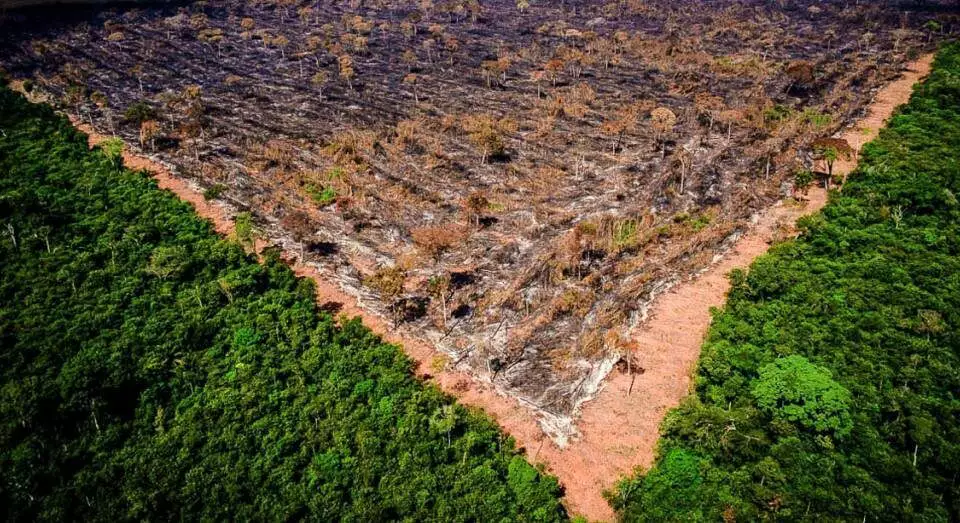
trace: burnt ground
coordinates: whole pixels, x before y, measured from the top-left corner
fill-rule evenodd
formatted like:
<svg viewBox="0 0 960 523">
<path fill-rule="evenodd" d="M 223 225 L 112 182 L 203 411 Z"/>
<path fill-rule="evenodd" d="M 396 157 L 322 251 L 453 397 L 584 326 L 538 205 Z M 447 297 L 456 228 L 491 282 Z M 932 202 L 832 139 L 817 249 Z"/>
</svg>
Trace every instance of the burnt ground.
<svg viewBox="0 0 960 523">
<path fill-rule="evenodd" d="M 117 134 L 206 188 L 208 196 L 254 215 L 261 236 L 296 246 L 304 259 L 396 325 L 430 341 L 449 356 L 434 363 L 464 368 L 537 411 L 546 432 L 561 440 L 575 431 L 571 421 L 618 361 L 631 356 L 627 333 L 645 319 L 644 310 L 658 290 L 704 267 L 742 231 L 753 214 L 786 194 L 797 170 L 812 167 L 811 143 L 858 117 L 876 89 L 899 73 L 901 66 L 953 28 L 954 15 L 846 2 L 654 2 L 540 2 L 520 11 L 515 2 L 198 2 L 188 5 L 82 11 L 53 22 L 43 13 L 8 13 L 0 26 L 0 63 L 7 73 L 103 132 Z"/>
</svg>

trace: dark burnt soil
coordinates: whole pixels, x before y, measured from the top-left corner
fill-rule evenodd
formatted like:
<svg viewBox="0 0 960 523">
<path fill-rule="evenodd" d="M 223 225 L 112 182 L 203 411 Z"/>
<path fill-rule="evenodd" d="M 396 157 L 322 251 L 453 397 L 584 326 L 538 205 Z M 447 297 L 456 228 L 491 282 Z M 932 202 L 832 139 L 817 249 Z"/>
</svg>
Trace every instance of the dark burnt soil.
<svg viewBox="0 0 960 523">
<path fill-rule="evenodd" d="M 200 2 L 180 7 L 86 11 L 66 22 L 35 14 L 8 14 L 0 26 L 0 63 L 11 75 L 95 127 L 178 168 L 178 174 L 208 188 L 207 195 L 255 216 L 262 236 L 296 246 L 303 259 L 401 329 L 431 341 L 449 356 L 435 364 L 462 367 L 539 412 L 543 428 L 559 441 L 574 433 L 572 418 L 629 348 L 627 334 L 642 322 L 654 291 L 707 265 L 742 230 L 753 214 L 789 192 L 796 170 L 815 167 L 809 144 L 857 117 L 878 87 L 897 75 L 906 61 L 950 31 L 954 15 L 834 2 L 650 1 L 537 3 L 520 12 L 516 2 Z"/>
</svg>

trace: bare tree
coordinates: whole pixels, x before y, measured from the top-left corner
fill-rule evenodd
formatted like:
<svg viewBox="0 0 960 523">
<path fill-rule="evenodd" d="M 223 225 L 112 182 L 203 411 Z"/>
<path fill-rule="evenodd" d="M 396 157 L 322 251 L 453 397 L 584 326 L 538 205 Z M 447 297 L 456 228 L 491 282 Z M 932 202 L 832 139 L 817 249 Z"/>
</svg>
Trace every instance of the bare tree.
<svg viewBox="0 0 960 523">
<path fill-rule="evenodd" d="M 690 167 L 693 156 L 691 152 L 685 147 L 678 147 L 672 155 L 676 163 L 680 168 L 680 173 L 678 193 L 683 196 L 685 189 L 686 175 Z"/>
<path fill-rule="evenodd" d="M 542 96 L 542 90 L 541 86 L 542 82 L 546 75 L 546 73 L 542 70 L 534 70 L 530 72 L 530 81 L 536 84 L 537 90 L 537 97 L 539 100 Z"/>
<path fill-rule="evenodd" d="M 619 151 L 624 135 L 635 128 L 638 120 L 638 112 L 635 106 L 631 105 L 618 111 L 615 118 L 606 121 L 601 128 L 601 132 L 609 136 L 615 136 L 616 138 L 611 151 L 615 154 Z"/>
<path fill-rule="evenodd" d="M 355 72 L 352 58 L 348 54 L 343 54 L 338 57 L 339 74 L 341 78 L 347 82 L 350 89 L 353 90 L 352 81 L 355 75 Z"/>
<path fill-rule="evenodd" d="M 419 103 L 418 91 L 417 89 L 418 77 L 415 73 L 410 73 L 405 75 L 403 79 L 403 83 L 411 87 L 411 89 L 414 95 L 415 103 Z"/>
<path fill-rule="evenodd" d="M 300 260 L 303 264 L 305 252 L 305 246 L 308 240 L 316 233 L 317 227 L 313 220 L 305 213 L 301 211 L 293 211 L 285 216 L 281 221 L 281 225 L 292 234 L 294 240 L 298 242 L 300 247 Z"/>
<path fill-rule="evenodd" d="M 467 212 L 468 217 L 472 217 L 472 221 L 474 221 L 477 228 L 479 228 L 481 219 L 484 211 L 490 206 L 489 202 L 483 194 L 479 192 L 474 192 L 467 197 L 464 202 L 464 207 Z"/>
<path fill-rule="evenodd" d="M 323 90 L 325 86 L 329 79 L 329 75 L 326 71 L 322 70 L 315 73 L 311 79 L 311 83 L 318 89 L 318 94 L 319 98 L 323 98 Z"/>
<path fill-rule="evenodd" d="M 428 286 L 431 293 L 440 304 L 441 309 L 443 329 L 446 330 L 447 326 L 447 316 L 446 303 L 449 297 L 451 282 L 450 276 L 446 272 L 432 277 L 428 280 Z"/>
<path fill-rule="evenodd" d="M 216 44 L 217 58 L 221 59 L 221 45 L 224 37 L 222 29 L 216 28 L 207 28 L 199 31 L 198 35 L 198 39 L 209 44 Z"/>
<path fill-rule="evenodd" d="M 117 44 L 118 49 L 123 48 L 121 43 L 124 39 L 124 35 L 121 31 L 116 31 L 109 34 L 107 38 L 108 41 L 113 42 Z"/>
<path fill-rule="evenodd" d="M 160 125 L 154 120 L 146 120 L 141 123 L 140 130 L 139 141 L 142 148 L 149 144 L 151 151 L 155 151 L 155 140 L 160 134 Z"/>
<path fill-rule="evenodd" d="M 662 106 L 652 110 L 650 114 L 651 121 L 651 125 L 655 132 L 655 142 L 663 147 L 661 154 L 665 154 L 665 142 L 663 139 L 664 135 L 672 131 L 677 121 L 676 115 L 668 108 Z"/>
</svg>

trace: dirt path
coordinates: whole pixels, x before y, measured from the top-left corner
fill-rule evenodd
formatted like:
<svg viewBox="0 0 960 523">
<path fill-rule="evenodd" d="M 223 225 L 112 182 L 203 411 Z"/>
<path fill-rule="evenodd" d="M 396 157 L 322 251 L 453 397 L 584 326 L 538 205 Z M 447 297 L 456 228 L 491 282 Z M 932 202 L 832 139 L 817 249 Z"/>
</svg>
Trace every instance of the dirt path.
<svg viewBox="0 0 960 523">
<path fill-rule="evenodd" d="M 465 372 L 430 369 L 439 353 L 424 341 L 399 335 L 385 319 L 364 309 L 356 299 L 325 279 L 314 268 L 297 262 L 294 253 L 288 256 L 292 268 L 298 275 L 311 278 L 316 284 L 319 304 L 336 303 L 347 316 L 360 316 L 365 325 L 388 341 L 401 345 L 406 353 L 420 364 L 418 371 L 464 404 L 482 409 L 525 448 L 531 461 L 546 463 L 548 470 L 559 478 L 566 491 L 566 502 L 570 512 L 596 520 L 609 520 L 615 516 L 601 494 L 637 466 L 649 467 L 653 462 L 659 424 L 668 410 L 677 405 L 690 391 L 692 373 L 711 319 L 709 308 L 722 306 L 729 284 L 726 276 L 733 268 L 749 266 L 753 259 L 767 251 L 772 236 L 801 216 L 819 210 L 826 202 L 826 191 L 812 188 L 805 206 L 780 204 L 767 209 L 727 255 L 697 277 L 681 283 L 657 299 L 651 310 L 648 322 L 635 334 L 637 362 L 646 372 L 632 376 L 614 371 L 595 400 L 585 404 L 578 425 L 580 438 L 561 448 L 543 434 L 531 412 L 515 400 L 498 395 L 491 386 L 478 382 Z M 879 91 L 866 116 L 842 136 L 856 148 L 872 139 L 895 108 L 908 100 L 913 85 L 929 72 L 932 54 L 911 63 L 902 77 Z M 221 235 L 233 233 L 233 212 L 204 198 L 199 188 L 174 175 L 165 165 L 130 151 L 123 152 L 127 167 L 149 171 L 162 189 L 167 189 L 194 206 L 198 214 L 210 220 Z M 91 146 L 108 139 L 89 126 L 72 119 L 77 128 L 88 134 Z M 837 161 L 835 172 L 845 175 L 856 165 L 853 161 Z"/>
</svg>

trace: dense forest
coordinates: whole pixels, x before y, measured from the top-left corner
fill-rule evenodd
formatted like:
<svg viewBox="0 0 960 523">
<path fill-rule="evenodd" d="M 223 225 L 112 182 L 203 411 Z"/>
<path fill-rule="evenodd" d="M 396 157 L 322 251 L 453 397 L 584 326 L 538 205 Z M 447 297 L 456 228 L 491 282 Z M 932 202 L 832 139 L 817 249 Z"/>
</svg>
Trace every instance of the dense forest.
<svg viewBox="0 0 960 523">
<path fill-rule="evenodd" d="M 625 520 L 754 520 L 945 521 L 960 518 L 960 203 L 960 44 L 942 48 L 931 74 L 875 141 L 863 149 L 858 169 L 820 214 L 803 219 L 801 238 L 779 245 L 755 262 L 748 273 L 732 273 L 733 288 L 724 311 L 717 312 L 700 360 L 694 396 L 666 417 L 657 462 L 651 471 L 621 483 L 612 500 Z"/>
<path fill-rule="evenodd" d="M 209 225 L 143 173 L 124 169 L 114 146 L 89 151 L 85 137 L 49 108 L 32 105 L 5 88 L 0 88 L 0 461 L 0 509 L 4 520 L 283 520 L 550 521 L 566 519 L 557 482 L 528 464 L 494 424 L 413 377 L 410 362 L 397 347 L 382 342 L 355 320 L 338 325 L 315 305 L 312 283 L 295 277 L 270 251 L 261 265 L 237 243 L 218 239 Z"/>
</svg>

